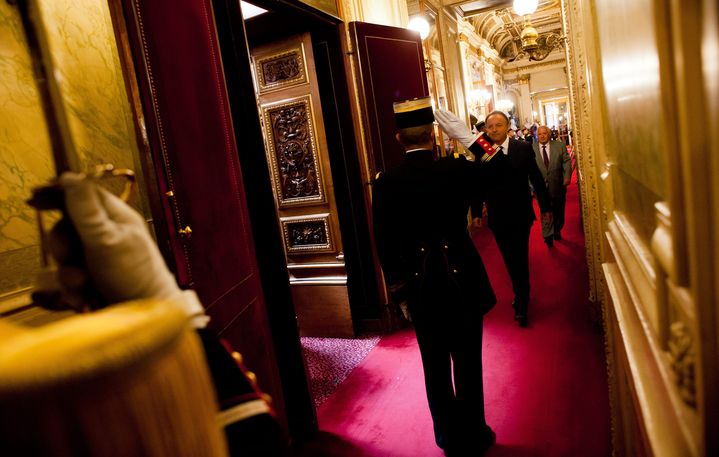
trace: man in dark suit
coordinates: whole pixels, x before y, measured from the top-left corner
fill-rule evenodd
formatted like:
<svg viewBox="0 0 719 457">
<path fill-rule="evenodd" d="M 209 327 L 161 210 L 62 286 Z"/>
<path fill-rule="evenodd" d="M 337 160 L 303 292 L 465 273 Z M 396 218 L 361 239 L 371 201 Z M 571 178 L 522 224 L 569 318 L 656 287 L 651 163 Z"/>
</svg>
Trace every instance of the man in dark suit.
<svg viewBox="0 0 719 457">
<path fill-rule="evenodd" d="M 480 172 L 481 182 L 486 189 L 482 197 L 474 203 L 473 213 L 479 214 L 478 207 L 484 200 L 487 204 L 488 224 L 492 231 L 511 279 L 515 296 L 513 304 L 515 312 L 515 319 L 522 328 L 528 325 L 527 313 L 530 293 L 528 254 L 530 228 L 535 219 L 529 182 L 531 181 L 538 200 L 543 220 L 551 220 L 551 202 L 542 176 L 536 163 L 531 145 L 525 142 L 508 139 L 509 121 L 508 116 L 499 110 L 489 114 L 486 119 L 486 135 L 473 135 L 455 115 L 447 111 L 439 110 L 436 114 L 437 121 L 450 137 L 457 139 L 475 154 Z"/>
<path fill-rule="evenodd" d="M 435 162 L 433 116 L 430 97 L 394 104 L 398 132 L 397 139 L 407 152 L 401 165 L 378 176 L 373 185 L 373 220 L 376 245 L 385 278 L 397 301 L 406 301 L 415 330 L 422 359 L 427 397 L 433 421 L 436 444 L 448 455 L 482 454 L 494 442 L 495 434 L 485 422 L 482 375 L 482 336 L 483 316 L 496 302 L 485 268 L 468 232 L 467 216 L 472 196 L 478 192 L 474 167 L 459 154 Z"/>
<path fill-rule="evenodd" d="M 550 141 L 551 132 L 547 126 L 539 126 L 538 131 L 538 142 L 533 145 L 537 166 L 542 174 L 551 198 L 552 204 L 553 219 L 551 223 L 542 223 L 542 232 L 545 242 L 549 247 L 553 246 L 553 240 L 561 240 L 561 230 L 564 224 L 564 219 L 567 187 L 570 183 L 572 171 L 571 158 L 564 143 L 560 141 Z"/>
</svg>

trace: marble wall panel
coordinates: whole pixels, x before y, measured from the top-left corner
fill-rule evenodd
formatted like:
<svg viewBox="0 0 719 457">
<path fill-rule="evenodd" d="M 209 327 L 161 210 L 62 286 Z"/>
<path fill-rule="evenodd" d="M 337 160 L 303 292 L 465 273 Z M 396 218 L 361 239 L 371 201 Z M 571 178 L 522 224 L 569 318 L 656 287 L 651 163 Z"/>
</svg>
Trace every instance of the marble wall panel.
<svg viewBox="0 0 719 457">
<path fill-rule="evenodd" d="M 0 2 L 0 92 L 0 299 L 7 294 L 30 285 L 39 266 L 39 241 L 35 212 L 24 202 L 30 197 L 32 188 L 45 182 L 53 176 L 54 169 L 49 141 L 32 71 L 31 60 L 26 45 L 21 22 L 17 9 L 6 2 Z"/>
<path fill-rule="evenodd" d="M 118 167 L 133 169 L 138 176 L 140 192 L 134 195 L 131 204 L 149 219 L 150 213 L 142 175 L 134 123 L 124 81 L 108 4 L 95 0 L 38 0 L 42 27 L 37 33 L 46 38 L 51 56 L 44 64 L 56 78 L 74 147 L 69 153 L 75 155 L 81 171 L 92 170 L 96 164 L 111 163 Z M 34 187 L 43 184 L 54 177 L 54 164 L 44 116 L 32 71 L 31 61 L 17 7 L 0 1 L 0 142 L 0 298 L 31 286 L 40 263 L 38 230 L 34 211 L 25 203 Z"/>
<path fill-rule="evenodd" d="M 110 14 L 107 2 L 92 0 L 39 0 L 51 54 L 53 69 L 59 77 L 60 90 L 69 125 L 76 154 L 81 171 L 92 170 L 97 164 L 110 163 L 116 167 L 133 169 L 138 176 L 140 193 L 146 188 L 142 183 L 141 168 L 132 114 L 125 85 Z M 149 209 L 146 194 L 136 194 L 130 203 L 149 218 Z"/>
</svg>

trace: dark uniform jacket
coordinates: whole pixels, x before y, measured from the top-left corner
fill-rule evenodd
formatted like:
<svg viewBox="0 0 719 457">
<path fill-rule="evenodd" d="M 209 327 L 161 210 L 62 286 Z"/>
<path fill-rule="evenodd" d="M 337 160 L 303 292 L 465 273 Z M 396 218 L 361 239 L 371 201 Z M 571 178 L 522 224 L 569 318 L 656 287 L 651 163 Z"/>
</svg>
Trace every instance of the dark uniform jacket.
<svg viewBox="0 0 719 457">
<path fill-rule="evenodd" d="M 470 205 L 478 192 L 476 167 L 462 157 L 434 161 L 432 151 L 418 150 L 406 154 L 404 161 L 399 167 L 388 171 L 375 181 L 373 189 L 373 216 L 375 239 L 381 264 L 387 281 L 390 285 L 404 282 L 406 286 L 410 311 L 415 322 L 419 315 L 432 317 L 439 314 L 463 317 L 477 317 L 485 313 L 497 302 L 482 261 L 467 231 L 467 216 Z M 443 303 L 436 303 L 436 297 L 442 297 Z"/>
<path fill-rule="evenodd" d="M 473 202 L 473 214 L 480 214 L 478 207 L 482 201 L 487 201 L 488 225 L 493 230 L 500 230 L 506 227 L 524 224 L 529 225 L 536 219 L 532 203 L 532 198 L 529 184 L 530 180 L 535 191 L 541 212 L 551 212 L 551 201 L 542 175 L 537 165 L 532 145 L 526 142 L 510 139 L 507 155 L 498 151 L 491 160 L 485 163 L 478 163 L 480 180 L 485 190 L 478 201 Z M 476 143 L 469 148 L 478 158 L 483 156 L 484 152 L 479 144 Z"/>
</svg>

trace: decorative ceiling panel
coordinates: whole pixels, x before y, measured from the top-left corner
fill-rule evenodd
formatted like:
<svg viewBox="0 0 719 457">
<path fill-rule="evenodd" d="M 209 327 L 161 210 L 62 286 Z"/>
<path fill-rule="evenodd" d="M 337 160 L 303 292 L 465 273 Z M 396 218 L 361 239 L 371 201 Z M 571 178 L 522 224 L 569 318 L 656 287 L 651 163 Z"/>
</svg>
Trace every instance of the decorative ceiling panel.
<svg viewBox="0 0 719 457">
<path fill-rule="evenodd" d="M 444 1 L 444 6 L 453 6 L 457 8 L 457 12 L 470 21 L 478 35 L 486 40 L 499 54 L 505 61 L 512 61 L 529 56 L 525 53 L 522 53 L 520 36 L 524 27 L 524 22 L 523 18 L 514 13 L 511 0 L 452 1 Z M 539 40 L 541 46 L 553 48 L 562 44 L 561 31 L 561 23 L 560 0 L 540 0 L 537 11 L 531 15 L 531 23 L 540 35 Z M 531 60 L 541 60 L 543 54 L 535 55 Z"/>
</svg>

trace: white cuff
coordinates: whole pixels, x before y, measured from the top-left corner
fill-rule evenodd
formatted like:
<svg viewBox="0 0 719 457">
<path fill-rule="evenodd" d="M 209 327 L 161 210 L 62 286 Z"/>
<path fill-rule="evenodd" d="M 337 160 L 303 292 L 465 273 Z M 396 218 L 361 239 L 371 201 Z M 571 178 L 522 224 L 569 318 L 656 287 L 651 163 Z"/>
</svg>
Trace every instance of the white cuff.
<svg viewBox="0 0 719 457">
<path fill-rule="evenodd" d="M 198 296 L 194 290 L 183 290 L 181 293 L 171 299 L 179 308 L 183 310 L 190 319 L 191 324 L 193 328 L 197 329 L 206 327 L 210 319 L 210 317 L 206 315 L 204 309 L 199 300 Z"/>
<path fill-rule="evenodd" d="M 465 147 L 468 148 L 474 144 L 477 140 L 480 137 L 481 133 L 478 133 L 470 135 L 462 140 L 460 140 Z"/>
</svg>

